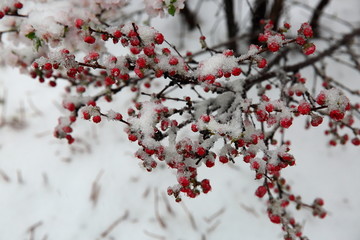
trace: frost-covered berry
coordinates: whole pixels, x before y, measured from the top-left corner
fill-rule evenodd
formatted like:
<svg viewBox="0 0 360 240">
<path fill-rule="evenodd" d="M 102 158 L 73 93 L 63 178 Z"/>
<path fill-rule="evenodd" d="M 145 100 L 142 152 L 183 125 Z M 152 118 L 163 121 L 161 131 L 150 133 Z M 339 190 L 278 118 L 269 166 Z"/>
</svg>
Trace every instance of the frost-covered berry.
<svg viewBox="0 0 360 240">
<path fill-rule="evenodd" d="M 201 120 L 206 123 L 208 123 L 210 120 L 211 119 L 209 115 L 203 115 L 202 117 L 201 115 Z"/>
<path fill-rule="evenodd" d="M 198 147 L 196 152 L 199 156 L 203 156 L 207 153 L 206 152 L 205 148 L 204 148 L 200 146 L 201 147 Z"/>
<path fill-rule="evenodd" d="M 231 74 L 235 76 L 239 76 L 242 72 L 241 68 L 235 67 L 234 69 L 233 67 Z"/>
<path fill-rule="evenodd" d="M 314 201 L 314 203 L 320 206 L 323 206 L 324 204 L 324 200 L 321 198 L 316 198 Z"/>
<path fill-rule="evenodd" d="M 258 37 L 258 41 L 261 42 L 266 42 L 268 39 L 267 35 L 265 34 L 260 33 Z"/>
<path fill-rule="evenodd" d="M 265 186 L 259 186 L 255 192 L 255 195 L 260 198 L 264 197 L 264 196 L 267 192 L 267 190 Z"/>
<path fill-rule="evenodd" d="M 283 118 L 280 120 L 280 126 L 284 128 L 289 128 L 292 124 L 292 120 L 294 119 L 287 117 Z"/>
<path fill-rule="evenodd" d="M 273 41 L 267 44 L 268 49 L 272 52 L 277 52 L 280 48 L 279 42 L 278 44 L 276 41 Z"/>
<path fill-rule="evenodd" d="M 169 60 L 169 64 L 172 65 L 176 65 L 180 62 L 179 61 L 176 57 L 171 57 Z"/>
<path fill-rule="evenodd" d="M 323 118 L 321 116 L 317 115 L 313 115 L 311 118 L 311 125 L 314 127 L 318 126 L 323 122 Z"/>
<path fill-rule="evenodd" d="M 314 53 L 316 49 L 316 46 L 312 43 L 308 43 L 304 45 L 302 49 L 304 54 L 306 55 L 310 55 Z"/>
<path fill-rule="evenodd" d="M 257 62 L 257 66 L 260 68 L 262 68 L 266 67 L 267 63 L 267 60 L 264 58 L 263 58 Z"/>
<path fill-rule="evenodd" d="M 193 124 L 191 125 L 191 129 L 193 132 L 197 132 L 198 130 L 198 126 L 195 124 Z"/>
<path fill-rule="evenodd" d="M 183 176 L 182 176 L 178 178 L 178 181 L 181 186 L 186 187 L 190 185 L 190 183 L 189 179 Z"/>
<path fill-rule="evenodd" d="M 310 113 L 311 109 L 311 105 L 307 102 L 303 102 L 299 104 L 298 108 L 297 108 L 299 113 L 303 115 L 306 115 Z"/>
<path fill-rule="evenodd" d="M 160 33 L 155 33 L 155 35 L 154 39 L 156 44 L 162 44 L 164 41 L 164 36 Z"/>
<path fill-rule="evenodd" d="M 343 119 L 345 115 L 344 112 L 340 112 L 342 111 L 335 109 L 337 110 L 334 110 L 330 111 L 329 116 L 336 121 L 339 121 Z"/>
</svg>

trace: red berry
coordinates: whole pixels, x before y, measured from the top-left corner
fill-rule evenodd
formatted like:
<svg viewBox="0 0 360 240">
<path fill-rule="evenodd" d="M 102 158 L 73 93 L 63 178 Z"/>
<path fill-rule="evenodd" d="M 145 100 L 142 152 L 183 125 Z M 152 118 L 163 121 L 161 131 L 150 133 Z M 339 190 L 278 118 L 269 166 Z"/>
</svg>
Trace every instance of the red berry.
<svg viewBox="0 0 360 240">
<path fill-rule="evenodd" d="M 63 106 L 70 111 L 74 111 L 75 109 L 76 108 L 74 103 L 70 102 L 71 103 L 67 103 Z"/>
<path fill-rule="evenodd" d="M 233 68 L 232 73 L 231 71 L 232 75 L 237 76 L 239 76 L 242 72 L 242 70 L 240 68 L 237 67 Z"/>
<path fill-rule="evenodd" d="M 177 65 L 179 61 L 178 60 L 176 57 L 171 57 L 169 60 L 169 64 L 172 65 Z"/>
<path fill-rule="evenodd" d="M 141 49 L 137 47 L 131 47 L 130 50 L 132 54 L 136 55 L 140 53 L 141 51 Z"/>
<path fill-rule="evenodd" d="M 128 137 L 129 140 L 133 142 L 137 140 L 137 136 L 133 134 L 129 134 Z"/>
<path fill-rule="evenodd" d="M 68 140 L 68 144 L 72 144 L 75 140 L 71 135 L 66 135 L 66 139 Z"/>
<path fill-rule="evenodd" d="M 360 145 L 360 139 L 356 137 L 351 140 L 351 141 L 353 145 L 358 146 Z"/>
<path fill-rule="evenodd" d="M 206 160 L 205 165 L 209 168 L 213 167 L 215 164 L 215 162 L 210 160 Z"/>
<path fill-rule="evenodd" d="M 49 81 L 49 85 L 52 87 L 55 87 L 57 85 L 55 81 Z"/>
<path fill-rule="evenodd" d="M 316 49 L 316 46 L 312 43 L 308 43 L 304 45 L 303 48 L 303 53 L 306 55 L 310 55 L 314 53 Z"/>
<path fill-rule="evenodd" d="M 5 15 L 3 11 L 0 11 L 0 19 L 2 19 Z"/>
<path fill-rule="evenodd" d="M 84 38 L 84 42 L 88 43 L 89 44 L 94 44 L 96 40 L 93 36 L 85 36 Z"/>
<path fill-rule="evenodd" d="M 268 36 L 264 34 L 260 33 L 258 37 L 258 41 L 261 42 L 266 42 L 268 40 Z"/>
<path fill-rule="evenodd" d="M 118 113 L 117 112 L 114 118 L 114 119 L 118 120 L 122 120 L 123 118 L 122 114 Z"/>
<path fill-rule="evenodd" d="M 155 50 L 154 46 L 146 46 L 145 48 L 144 46 L 143 52 L 144 50 L 144 54 L 150 57 L 154 55 L 155 55 Z"/>
<path fill-rule="evenodd" d="M 99 115 L 95 115 L 97 116 L 93 116 L 92 120 L 94 123 L 98 123 L 101 122 L 101 116 Z"/>
<path fill-rule="evenodd" d="M 298 36 L 296 39 L 296 42 L 297 44 L 302 46 L 303 45 L 307 42 L 306 41 L 302 36 Z"/>
<path fill-rule="evenodd" d="M 197 150 L 197 154 L 200 156 L 204 156 L 206 154 L 206 150 L 202 147 L 198 147 Z"/>
<path fill-rule="evenodd" d="M 297 107 L 299 113 L 303 115 L 306 115 L 310 113 L 311 109 L 311 105 L 307 102 L 302 102 L 298 107 L 298 109 Z"/>
<path fill-rule="evenodd" d="M 195 124 L 193 124 L 191 125 L 191 129 L 193 132 L 197 132 L 198 130 L 198 126 Z"/>
<path fill-rule="evenodd" d="M 145 68 L 147 64 L 145 58 L 138 58 L 136 61 L 137 66 L 140 68 Z"/>
<path fill-rule="evenodd" d="M 281 127 L 285 128 L 289 128 L 292 124 L 292 118 L 290 118 L 284 117 L 286 118 L 282 118 L 280 121 L 280 123 Z"/>
<path fill-rule="evenodd" d="M 21 9 L 23 6 L 24 5 L 20 2 L 16 2 L 15 4 L 14 2 L 14 7 L 18 9 Z"/>
<path fill-rule="evenodd" d="M 123 35 L 122 34 L 119 30 L 116 30 L 113 34 L 113 35 L 115 38 L 119 38 Z"/>
<path fill-rule="evenodd" d="M 309 26 L 303 29 L 303 33 L 305 37 L 310 38 L 313 36 L 313 31 L 311 27 L 312 26 Z"/>
<path fill-rule="evenodd" d="M 154 39 L 156 44 L 162 44 L 164 40 L 164 36 L 160 33 L 155 33 L 155 35 Z"/>
<path fill-rule="evenodd" d="M 324 200 L 321 198 L 317 198 L 314 200 L 314 204 L 315 203 L 320 206 L 323 206 L 324 204 Z"/>
<path fill-rule="evenodd" d="M 84 22 L 82 19 L 77 19 L 76 18 L 75 23 L 76 28 L 80 28 L 79 29 L 83 26 Z"/>
<path fill-rule="evenodd" d="M 184 187 L 186 187 L 190 185 L 190 183 L 189 179 L 183 176 L 181 177 L 179 177 L 178 180 L 179 184 Z"/>
<path fill-rule="evenodd" d="M 219 159 L 220 162 L 225 164 L 226 163 L 229 161 L 228 157 L 224 156 L 220 156 Z"/>
<path fill-rule="evenodd" d="M 232 50 L 226 49 L 228 50 L 224 50 L 223 54 L 227 57 L 233 56 L 234 54 L 233 50 Z"/>
<path fill-rule="evenodd" d="M 276 224 L 280 224 L 281 223 L 281 219 L 280 216 L 276 215 L 274 215 L 270 214 L 269 217 L 271 222 L 272 222 Z"/>
<path fill-rule="evenodd" d="M 324 105 L 326 102 L 326 96 L 325 94 L 321 92 L 318 96 L 317 95 L 316 102 L 320 105 Z"/>
<path fill-rule="evenodd" d="M 53 66 L 52 65 L 51 63 L 45 63 L 43 67 L 45 70 L 51 70 Z"/>
<path fill-rule="evenodd" d="M 280 45 L 276 42 L 275 41 L 268 43 L 267 46 L 269 50 L 269 51 L 274 52 L 278 51 L 280 47 Z"/>
<path fill-rule="evenodd" d="M 323 122 L 323 118 L 321 116 L 315 115 L 316 116 L 312 116 L 311 121 L 311 125 L 314 127 L 318 126 Z"/>
<path fill-rule="evenodd" d="M 268 104 L 265 106 L 265 110 L 270 113 L 271 112 L 274 110 L 274 105 L 269 103 L 270 104 Z"/>
<path fill-rule="evenodd" d="M 330 117 L 336 121 L 339 121 L 343 119 L 345 114 L 339 110 L 332 110 L 329 115 Z"/>
<path fill-rule="evenodd" d="M 264 186 L 259 186 L 255 192 L 255 195 L 260 198 L 262 198 L 267 192 L 267 188 Z"/>
<path fill-rule="evenodd" d="M 206 123 L 208 123 L 210 120 L 210 116 L 208 115 L 203 115 L 202 117 L 201 115 L 201 120 Z"/>
<path fill-rule="evenodd" d="M 262 68 L 266 67 L 267 63 L 267 60 L 264 58 L 263 58 L 257 62 L 257 66 L 260 68 Z"/>
</svg>

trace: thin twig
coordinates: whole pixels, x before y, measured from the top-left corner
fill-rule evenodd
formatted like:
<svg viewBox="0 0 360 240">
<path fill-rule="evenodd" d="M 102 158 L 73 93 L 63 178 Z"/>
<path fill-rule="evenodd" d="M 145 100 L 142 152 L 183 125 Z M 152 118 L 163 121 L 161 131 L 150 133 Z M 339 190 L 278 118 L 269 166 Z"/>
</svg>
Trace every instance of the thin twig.
<svg viewBox="0 0 360 240">
<path fill-rule="evenodd" d="M 101 237 L 104 238 L 108 236 L 114 229 L 116 227 L 123 221 L 127 219 L 129 215 L 129 211 L 127 209 L 124 214 L 117 219 L 111 224 L 110 225 L 106 230 L 101 233 Z"/>
</svg>

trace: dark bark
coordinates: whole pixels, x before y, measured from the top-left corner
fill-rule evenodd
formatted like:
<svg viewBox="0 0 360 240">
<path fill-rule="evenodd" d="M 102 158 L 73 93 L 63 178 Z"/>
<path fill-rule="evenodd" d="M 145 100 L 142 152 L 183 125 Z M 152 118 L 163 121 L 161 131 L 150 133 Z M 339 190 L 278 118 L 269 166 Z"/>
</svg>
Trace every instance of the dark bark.
<svg viewBox="0 0 360 240">
<path fill-rule="evenodd" d="M 261 31 L 262 27 L 259 20 L 266 19 L 266 12 L 268 0 L 256 0 L 254 6 L 252 13 L 252 19 L 250 43 L 253 44 L 259 43 L 258 42 L 258 36 Z"/>
<path fill-rule="evenodd" d="M 197 19 L 195 13 L 191 11 L 186 3 L 185 4 L 184 8 L 180 11 L 181 16 L 183 17 L 188 26 L 189 30 L 193 30 L 197 25 Z"/>
<path fill-rule="evenodd" d="M 278 27 L 280 16 L 281 18 L 284 2 L 284 0 L 274 0 L 274 2 L 272 6 L 270 14 L 270 18 L 273 22 L 274 26 L 274 29 L 277 29 Z"/>
<path fill-rule="evenodd" d="M 226 15 L 226 19 L 228 35 L 228 39 L 232 39 L 236 37 L 238 31 L 238 27 L 236 22 L 235 19 L 234 8 L 234 4 L 233 0 L 224 0 L 224 8 Z M 230 49 L 232 49 L 236 54 L 237 50 L 237 42 L 235 41 L 230 41 L 227 47 Z"/>
<path fill-rule="evenodd" d="M 315 38 L 319 36 L 319 21 L 325 7 L 329 4 L 330 0 L 320 0 L 316 8 L 314 9 L 313 14 L 310 23 L 311 27 L 312 26 Z"/>
</svg>

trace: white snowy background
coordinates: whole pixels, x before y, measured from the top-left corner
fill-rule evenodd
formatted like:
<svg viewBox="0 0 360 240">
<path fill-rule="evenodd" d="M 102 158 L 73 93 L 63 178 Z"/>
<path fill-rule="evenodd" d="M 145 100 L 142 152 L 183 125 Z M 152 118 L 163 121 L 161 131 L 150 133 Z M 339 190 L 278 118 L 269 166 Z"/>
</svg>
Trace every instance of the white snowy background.
<svg viewBox="0 0 360 240">
<path fill-rule="evenodd" d="M 132 155 L 137 149 L 136 144 L 129 143 L 121 125 L 106 121 L 96 124 L 79 119 L 74 127 L 76 141 L 72 146 L 52 136 L 53 129 L 62 111 L 61 105 L 62 87 L 50 88 L 26 76 L 20 75 L 16 69 L 0 69 L 0 99 L 5 100 L 0 106 L 0 117 L 5 123 L 0 129 L 0 240 L 30 239 L 35 240 L 130 239 L 202 240 L 217 239 L 231 240 L 240 239 L 282 239 L 280 227 L 268 221 L 264 202 L 253 195 L 258 184 L 253 179 L 253 173 L 239 161 L 235 164 L 219 165 L 212 169 L 201 169 L 199 175 L 211 179 L 213 188 L 211 192 L 193 199 L 183 198 L 183 203 L 175 203 L 173 198 L 166 196 L 166 188 L 174 183 L 175 177 L 169 170 L 159 168 L 150 174 L 138 166 L 139 161 Z M 324 198 L 328 216 L 322 220 L 312 217 L 308 211 L 294 212 L 305 225 L 304 232 L 310 239 L 345 240 L 360 240 L 360 149 L 349 145 L 329 149 L 323 127 L 304 131 L 302 120 L 297 119 L 286 135 L 292 142 L 292 152 L 297 158 L 296 166 L 283 171 L 295 193 L 300 193 L 305 201 L 311 202 L 316 197 Z M 334 1 L 325 11 L 350 21 L 359 21 L 360 3 L 356 0 Z M 165 20 L 155 18 L 154 25 L 171 42 L 179 44 L 177 38 L 182 34 L 179 17 Z M 330 63 L 329 71 L 334 78 L 347 82 L 351 86 L 360 88 L 359 75 L 346 68 L 339 71 L 338 63 Z M 288 14 L 289 21 L 295 25 L 308 19 L 310 13 L 300 8 Z M 116 97 L 117 109 L 125 113 L 130 101 L 127 94 Z M 348 30 L 324 17 L 322 21 L 344 33 Z M 213 42 L 219 42 L 226 35 L 217 33 Z M 211 39 L 211 26 L 202 30 Z M 199 36 L 196 32 L 185 39 L 195 39 Z M 236 6 L 239 13 L 246 0 Z M 206 16 L 200 15 L 201 21 L 207 21 Z M 303 1 L 314 5 L 314 1 Z M 217 29 L 221 32 L 221 23 Z"/>
</svg>

